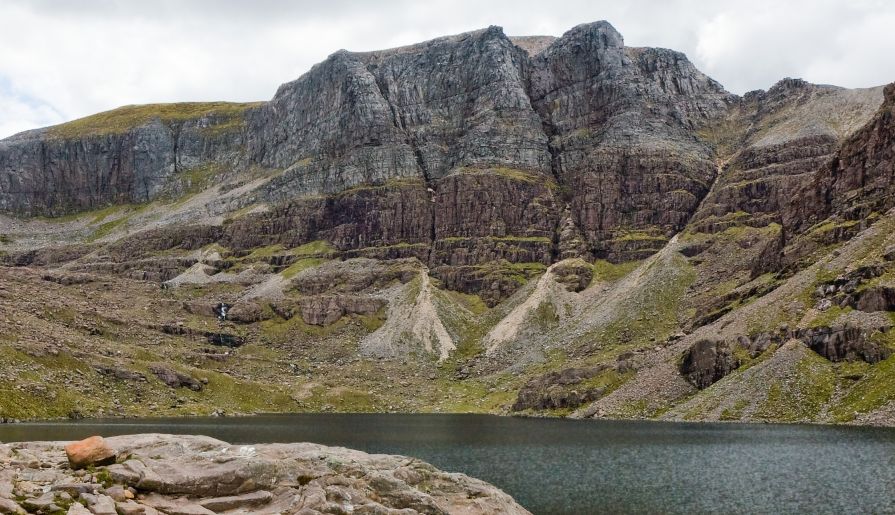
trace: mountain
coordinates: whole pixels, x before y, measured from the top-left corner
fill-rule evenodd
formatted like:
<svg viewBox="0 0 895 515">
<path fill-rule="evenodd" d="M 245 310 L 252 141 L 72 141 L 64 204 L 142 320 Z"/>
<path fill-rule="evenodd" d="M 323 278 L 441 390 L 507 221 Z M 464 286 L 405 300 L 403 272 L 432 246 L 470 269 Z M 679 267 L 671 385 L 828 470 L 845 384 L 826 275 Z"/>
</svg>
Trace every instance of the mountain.
<svg viewBox="0 0 895 515">
<path fill-rule="evenodd" d="M 246 104 L 196 103 L 130 106 L 0 140 L 0 342 L 1 416 L 9 418 L 314 410 L 369 411 L 473 411 L 587 417 L 808 421 L 893 424 L 895 413 L 893 312 L 895 308 L 895 247 L 892 182 L 895 177 L 895 85 L 853 90 L 784 78 L 768 90 L 732 95 L 673 50 L 629 47 L 608 22 L 577 25 L 561 37 L 507 37 L 498 26 L 390 50 L 358 53 L 340 50 L 276 92 L 271 101 Z"/>
</svg>

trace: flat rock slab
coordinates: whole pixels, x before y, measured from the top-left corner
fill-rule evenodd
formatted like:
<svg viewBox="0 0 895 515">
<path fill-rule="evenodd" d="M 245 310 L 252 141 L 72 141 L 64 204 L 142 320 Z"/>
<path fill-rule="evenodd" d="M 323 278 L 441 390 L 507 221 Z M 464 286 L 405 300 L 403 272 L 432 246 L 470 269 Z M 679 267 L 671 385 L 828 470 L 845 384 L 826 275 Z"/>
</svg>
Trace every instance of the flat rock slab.
<svg viewBox="0 0 895 515">
<path fill-rule="evenodd" d="M 264 490 L 257 491 L 241 495 L 233 496 L 219 497 L 201 500 L 198 504 L 207 509 L 216 512 L 226 511 L 241 508 L 260 506 L 269 503 L 273 498 L 272 493 Z"/>
<path fill-rule="evenodd" d="M 103 441 L 118 463 L 84 471 L 73 471 L 66 458 L 65 442 L 8 443 L 11 453 L 0 455 L 0 477 L 8 477 L 15 497 L 24 499 L 21 504 L 0 498 L 0 513 L 23 513 L 25 504 L 33 509 L 62 504 L 74 497 L 86 504 L 86 509 L 76 501 L 67 511 L 74 515 L 89 513 L 96 515 L 154 515 L 161 512 L 170 515 L 204 515 L 218 513 L 333 513 L 528 514 L 511 497 L 488 483 L 464 475 L 443 472 L 424 462 L 404 456 L 367 454 L 363 452 L 308 443 L 235 446 L 209 437 L 157 434 L 110 437 Z M 13 465 L 14 455 L 25 455 L 38 466 L 35 470 Z M 36 470 L 50 473 L 35 474 Z"/>
<path fill-rule="evenodd" d="M 150 494 L 141 501 L 144 504 L 169 515 L 213 515 L 216 513 L 190 500 L 186 497 L 172 498 L 163 496 L 159 494 Z"/>
</svg>

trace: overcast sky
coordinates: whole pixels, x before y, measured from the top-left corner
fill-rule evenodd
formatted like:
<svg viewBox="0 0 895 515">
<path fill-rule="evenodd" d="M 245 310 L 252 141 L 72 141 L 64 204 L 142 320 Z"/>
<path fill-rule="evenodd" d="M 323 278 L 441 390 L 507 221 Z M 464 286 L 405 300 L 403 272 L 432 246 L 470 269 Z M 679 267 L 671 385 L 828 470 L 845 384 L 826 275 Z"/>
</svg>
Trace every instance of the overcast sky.
<svg viewBox="0 0 895 515">
<path fill-rule="evenodd" d="M 156 102 L 216 100 L 246 101 L 270 99 L 279 84 L 294 79 L 337 49 L 368 50 L 392 47 L 493 25 L 502 26 L 508 35 L 560 34 L 579 23 L 607 19 L 622 33 L 628 46 L 659 46 L 683 51 L 702 70 L 736 93 L 765 88 L 785 76 L 851 87 L 867 87 L 895 81 L 895 0 L 808 1 L 758 0 L 733 1 L 685 0 L 644 1 L 478 0 L 361 1 L 189 0 L 118 1 L 112 0 L 0 0 L 0 138 L 31 128 L 58 123 L 122 105 Z"/>
</svg>

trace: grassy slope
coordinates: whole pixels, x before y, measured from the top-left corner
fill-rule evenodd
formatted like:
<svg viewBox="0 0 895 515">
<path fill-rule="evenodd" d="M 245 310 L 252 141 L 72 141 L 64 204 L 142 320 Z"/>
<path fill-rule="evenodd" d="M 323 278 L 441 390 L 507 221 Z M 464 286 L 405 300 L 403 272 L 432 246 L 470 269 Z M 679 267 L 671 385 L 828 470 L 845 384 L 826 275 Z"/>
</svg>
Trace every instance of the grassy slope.
<svg viewBox="0 0 895 515">
<path fill-rule="evenodd" d="M 52 137 L 63 138 L 72 138 L 97 135 L 120 134 L 155 120 L 165 123 L 180 122 L 196 119 L 206 116 L 214 116 L 219 120 L 215 127 L 241 121 L 243 115 L 247 109 L 261 105 L 257 103 L 200 102 L 194 103 L 180 103 L 137 105 L 125 106 L 48 128 L 47 134 Z"/>
<path fill-rule="evenodd" d="M 66 296 L 82 290 L 116 306 L 130 296 L 159 300 L 150 286 L 121 281 L 111 290 L 100 284 L 60 287 L 30 277 L 21 284 L 41 291 L 32 302 L 42 307 L 38 315 L 25 311 L 22 315 L 37 332 L 30 337 L 3 340 L 0 373 L 13 380 L 0 384 L 0 416 L 19 418 L 103 413 L 131 415 L 208 413 L 217 408 L 232 412 L 285 411 L 446 411 L 505 412 L 514 399 L 516 390 L 532 376 L 566 367 L 611 362 L 622 352 L 633 350 L 647 354 L 695 314 L 689 309 L 689 286 L 701 270 L 673 251 L 663 258 L 621 265 L 595 262 L 592 290 L 605 293 L 624 286 L 623 294 L 609 303 L 581 313 L 588 322 L 571 345 L 556 345 L 540 360 L 512 373 L 500 370 L 459 381 L 455 371 L 483 354 L 482 337 L 510 308 L 503 305 L 489 309 L 476 296 L 438 290 L 436 295 L 442 320 L 459 345 L 455 354 L 440 366 L 431 361 L 377 362 L 356 358 L 356 341 L 381 326 L 384 315 L 348 316 L 329 327 L 309 326 L 296 317 L 288 321 L 277 318 L 236 328 L 252 342 L 223 362 L 196 356 L 203 342 L 181 337 L 165 337 L 165 344 L 149 346 L 138 343 L 158 333 L 128 327 L 129 321 L 140 319 L 137 310 L 126 309 L 109 317 L 90 314 L 97 304 L 66 303 Z M 831 363 L 804 348 L 789 358 L 775 347 L 754 360 L 745 357 L 741 368 L 711 388 L 673 402 L 660 410 L 650 407 L 650 393 L 629 402 L 618 414 L 660 416 L 667 413 L 694 420 L 848 421 L 895 400 L 894 357 L 876 365 Z M 772 329 L 779 323 L 800 323 L 807 327 L 830 323 L 847 309 L 811 314 L 807 312 L 815 285 L 848 269 L 878 260 L 894 222 L 886 217 L 874 231 L 832 253 L 814 268 L 788 280 L 766 301 L 739 305 L 717 324 L 734 328 L 720 334 Z M 241 291 L 237 284 L 186 287 L 165 294 L 167 307 L 156 306 L 166 320 L 184 320 L 190 328 L 214 327 L 213 318 L 182 314 L 177 304 L 182 300 L 215 299 Z M 236 260 L 248 267 L 275 255 L 294 255 L 300 258 L 279 273 L 287 279 L 322 263 L 333 248 L 322 241 L 290 249 L 277 246 L 259 248 Z M 149 365 L 167 362 L 186 373 L 209 380 L 204 391 L 170 390 L 151 375 Z M 149 378 L 139 385 L 100 375 L 93 370 L 94 361 L 79 350 L 86 346 L 108 364 L 118 363 Z M 528 321 L 533 332 L 551 335 L 569 331 L 569 321 L 561 322 L 555 308 L 539 306 Z M 608 374 L 581 385 L 617 390 L 633 379 L 635 374 Z M 47 340 L 39 334 L 52 334 L 69 343 L 57 355 L 31 351 Z M 119 214 L 115 209 L 90 213 L 90 221 L 99 225 Z M 738 287 L 728 279 L 710 290 L 721 296 Z M 751 236 L 747 233 L 726 231 L 718 237 Z M 546 414 L 564 416 L 570 410 L 557 410 Z M 791 310 L 778 309 L 786 303 L 798 306 Z M 8 307 L 17 307 L 10 295 Z"/>
</svg>

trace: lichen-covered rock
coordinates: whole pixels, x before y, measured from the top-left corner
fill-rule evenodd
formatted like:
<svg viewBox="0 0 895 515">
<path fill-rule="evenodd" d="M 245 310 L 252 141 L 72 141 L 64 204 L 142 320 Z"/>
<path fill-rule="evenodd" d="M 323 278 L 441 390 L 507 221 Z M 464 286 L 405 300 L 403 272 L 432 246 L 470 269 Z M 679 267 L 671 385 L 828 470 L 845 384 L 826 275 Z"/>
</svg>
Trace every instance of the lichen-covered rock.
<svg viewBox="0 0 895 515">
<path fill-rule="evenodd" d="M 551 268 L 554 277 L 557 282 L 564 285 L 568 291 L 579 292 L 583 290 L 589 286 L 593 278 L 593 266 L 581 259 L 570 259 L 559 262 Z"/>
<path fill-rule="evenodd" d="M 10 499 L 0 498 L 0 513 L 7 515 L 24 515 L 27 513 L 24 508 L 20 506 L 15 502 Z"/>
<path fill-rule="evenodd" d="M 257 302 L 249 301 L 238 302 L 228 309 L 226 315 L 226 319 L 234 322 L 247 324 L 261 321 L 269 318 L 270 314 L 262 305 Z"/>
<path fill-rule="evenodd" d="M 105 484 L 93 483 L 92 490 L 79 493 L 78 498 L 94 513 L 185 513 L 204 514 L 237 510 L 241 513 L 387 513 L 408 511 L 437 514 L 528 514 L 511 497 L 485 482 L 460 474 L 443 472 L 416 459 L 399 456 L 366 454 L 362 452 L 307 443 L 251 445 L 236 446 L 204 436 L 147 434 L 110 437 L 105 440 L 116 455 L 122 456 L 122 463 L 97 468 L 92 476 L 103 478 Z M 12 482 L 19 484 L 40 483 L 23 498 L 25 505 L 62 511 L 51 507 L 64 493 L 54 486 L 76 483 L 75 474 L 65 463 L 63 443 L 10 443 L 13 449 L 26 449 L 41 471 L 41 479 L 35 480 L 34 470 L 13 466 L 7 461 L 0 461 L 0 473 L 9 472 Z M 17 502 L 0 502 L 0 510 L 17 515 L 24 512 Z M 129 498 L 126 493 L 137 493 Z"/>
</svg>

